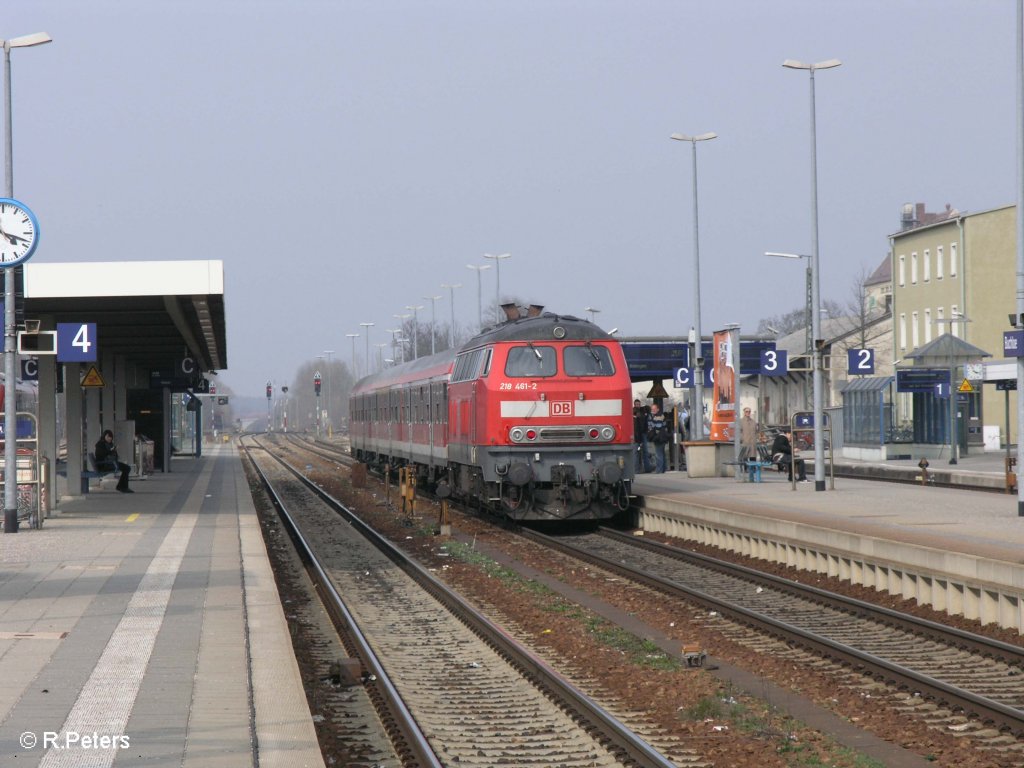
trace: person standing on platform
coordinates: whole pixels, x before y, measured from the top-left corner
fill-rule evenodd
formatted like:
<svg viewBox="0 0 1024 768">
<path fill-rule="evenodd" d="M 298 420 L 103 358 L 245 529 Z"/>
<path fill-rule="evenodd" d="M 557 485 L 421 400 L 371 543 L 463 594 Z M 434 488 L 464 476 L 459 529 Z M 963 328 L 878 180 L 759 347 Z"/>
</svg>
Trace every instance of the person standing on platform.
<svg viewBox="0 0 1024 768">
<path fill-rule="evenodd" d="M 103 471 L 120 472 L 120 477 L 116 487 L 117 491 L 124 493 L 133 493 L 134 491 L 128 487 L 128 478 L 130 470 L 130 466 L 119 461 L 117 450 L 114 444 L 112 431 L 108 429 L 104 431 L 100 440 L 96 443 L 94 451 L 97 469 Z"/>
<path fill-rule="evenodd" d="M 651 472 L 651 465 L 648 452 L 647 427 L 648 409 L 642 406 L 640 399 L 635 399 L 633 405 L 634 442 L 636 446 L 635 473 Z"/>
<path fill-rule="evenodd" d="M 757 460 L 758 456 L 757 450 L 758 428 L 757 422 L 752 419 L 751 410 L 748 406 L 743 409 L 743 415 L 740 421 L 740 461 Z"/>
<path fill-rule="evenodd" d="M 670 438 L 667 421 L 657 402 L 650 405 L 650 413 L 647 419 L 647 440 L 654 445 L 655 461 L 655 473 L 664 473 L 666 469 L 666 447 Z"/>
</svg>

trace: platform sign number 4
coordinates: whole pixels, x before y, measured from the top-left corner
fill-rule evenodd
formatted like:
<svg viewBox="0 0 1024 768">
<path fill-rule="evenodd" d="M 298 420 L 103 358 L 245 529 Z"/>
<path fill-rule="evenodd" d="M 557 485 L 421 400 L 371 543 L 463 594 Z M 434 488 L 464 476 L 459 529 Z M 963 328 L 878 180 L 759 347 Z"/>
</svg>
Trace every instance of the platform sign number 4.
<svg viewBox="0 0 1024 768">
<path fill-rule="evenodd" d="M 95 323 L 57 323 L 57 362 L 97 362 L 97 331 Z"/>
<path fill-rule="evenodd" d="M 873 349 L 860 348 L 856 349 L 848 349 L 848 375 L 873 375 L 875 371 L 875 352 Z"/>
</svg>

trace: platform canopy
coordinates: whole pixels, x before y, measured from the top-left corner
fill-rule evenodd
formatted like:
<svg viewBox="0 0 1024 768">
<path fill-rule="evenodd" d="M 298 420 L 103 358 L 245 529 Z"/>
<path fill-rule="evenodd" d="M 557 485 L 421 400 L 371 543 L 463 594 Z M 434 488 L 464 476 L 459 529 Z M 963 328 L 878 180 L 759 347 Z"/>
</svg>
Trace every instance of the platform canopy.
<svg viewBox="0 0 1024 768">
<path fill-rule="evenodd" d="M 40 319 L 45 329 L 54 327 L 54 323 L 96 323 L 100 354 L 122 355 L 129 361 L 142 367 L 159 368 L 168 366 L 190 356 L 201 371 L 217 371 L 227 368 L 223 262 L 219 260 L 200 261 L 163 261 L 44 263 L 29 262 L 24 269 L 24 311 L 26 320 Z"/>
<path fill-rule="evenodd" d="M 982 357 L 991 357 L 991 354 L 947 332 L 904 357 L 911 360 L 915 366 L 930 368 L 957 365 L 967 362 L 979 361 Z"/>
</svg>

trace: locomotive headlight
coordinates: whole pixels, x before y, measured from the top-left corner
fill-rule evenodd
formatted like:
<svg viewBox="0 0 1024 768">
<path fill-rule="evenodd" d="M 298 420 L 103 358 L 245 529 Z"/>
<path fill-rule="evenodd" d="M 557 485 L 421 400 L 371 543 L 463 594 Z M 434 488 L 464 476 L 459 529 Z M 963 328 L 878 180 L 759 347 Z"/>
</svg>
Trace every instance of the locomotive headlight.
<svg viewBox="0 0 1024 768">
<path fill-rule="evenodd" d="M 515 428 L 511 430 L 510 435 L 511 440 L 515 442 L 522 442 L 524 434 L 522 428 Z"/>
<path fill-rule="evenodd" d="M 601 431 L 601 435 L 603 439 L 611 441 L 615 436 L 615 432 L 614 428 L 610 426 L 605 426 Z"/>
</svg>

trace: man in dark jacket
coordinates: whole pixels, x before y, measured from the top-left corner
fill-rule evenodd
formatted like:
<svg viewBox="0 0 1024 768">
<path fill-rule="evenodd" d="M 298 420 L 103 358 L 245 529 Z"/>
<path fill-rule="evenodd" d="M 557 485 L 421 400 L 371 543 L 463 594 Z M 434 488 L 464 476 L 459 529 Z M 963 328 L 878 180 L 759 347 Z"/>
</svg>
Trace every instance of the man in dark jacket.
<svg viewBox="0 0 1024 768">
<path fill-rule="evenodd" d="M 120 472 L 120 478 L 115 490 L 124 493 L 134 493 L 128 486 L 128 478 L 130 470 L 130 466 L 119 461 L 117 451 L 113 441 L 113 433 L 109 429 L 104 431 L 102 437 L 97 443 L 94 451 L 97 469 L 101 471 L 115 471 Z"/>
<path fill-rule="evenodd" d="M 658 404 L 654 402 L 650 408 L 650 413 L 647 419 L 647 438 L 654 446 L 656 467 L 654 472 L 663 474 L 666 470 L 666 446 L 670 439 L 667 421 Z"/>
<path fill-rule="evenodd" d="M 788 480 L 793 481 L 793 469 L 794 461 L 792 448 L 788 432 L 780 432 L 776 437 L 772 446 L 773 461 L 784 464 L 787 468 L 788 472 Z M 805 463 L 803 459 L 796 457 L 795 462 L 799 482 L 808 482 L 805 471 Z"/>
<path fill-rule="evenodd" d="M 648 452 L 647 425 L 648 409 L 643 407 L 639 399 L 635 399 L 633 405 L 634 442 L 636 447 L 635 473 L 651 472 L 651 466 Z"/>
</svg>

